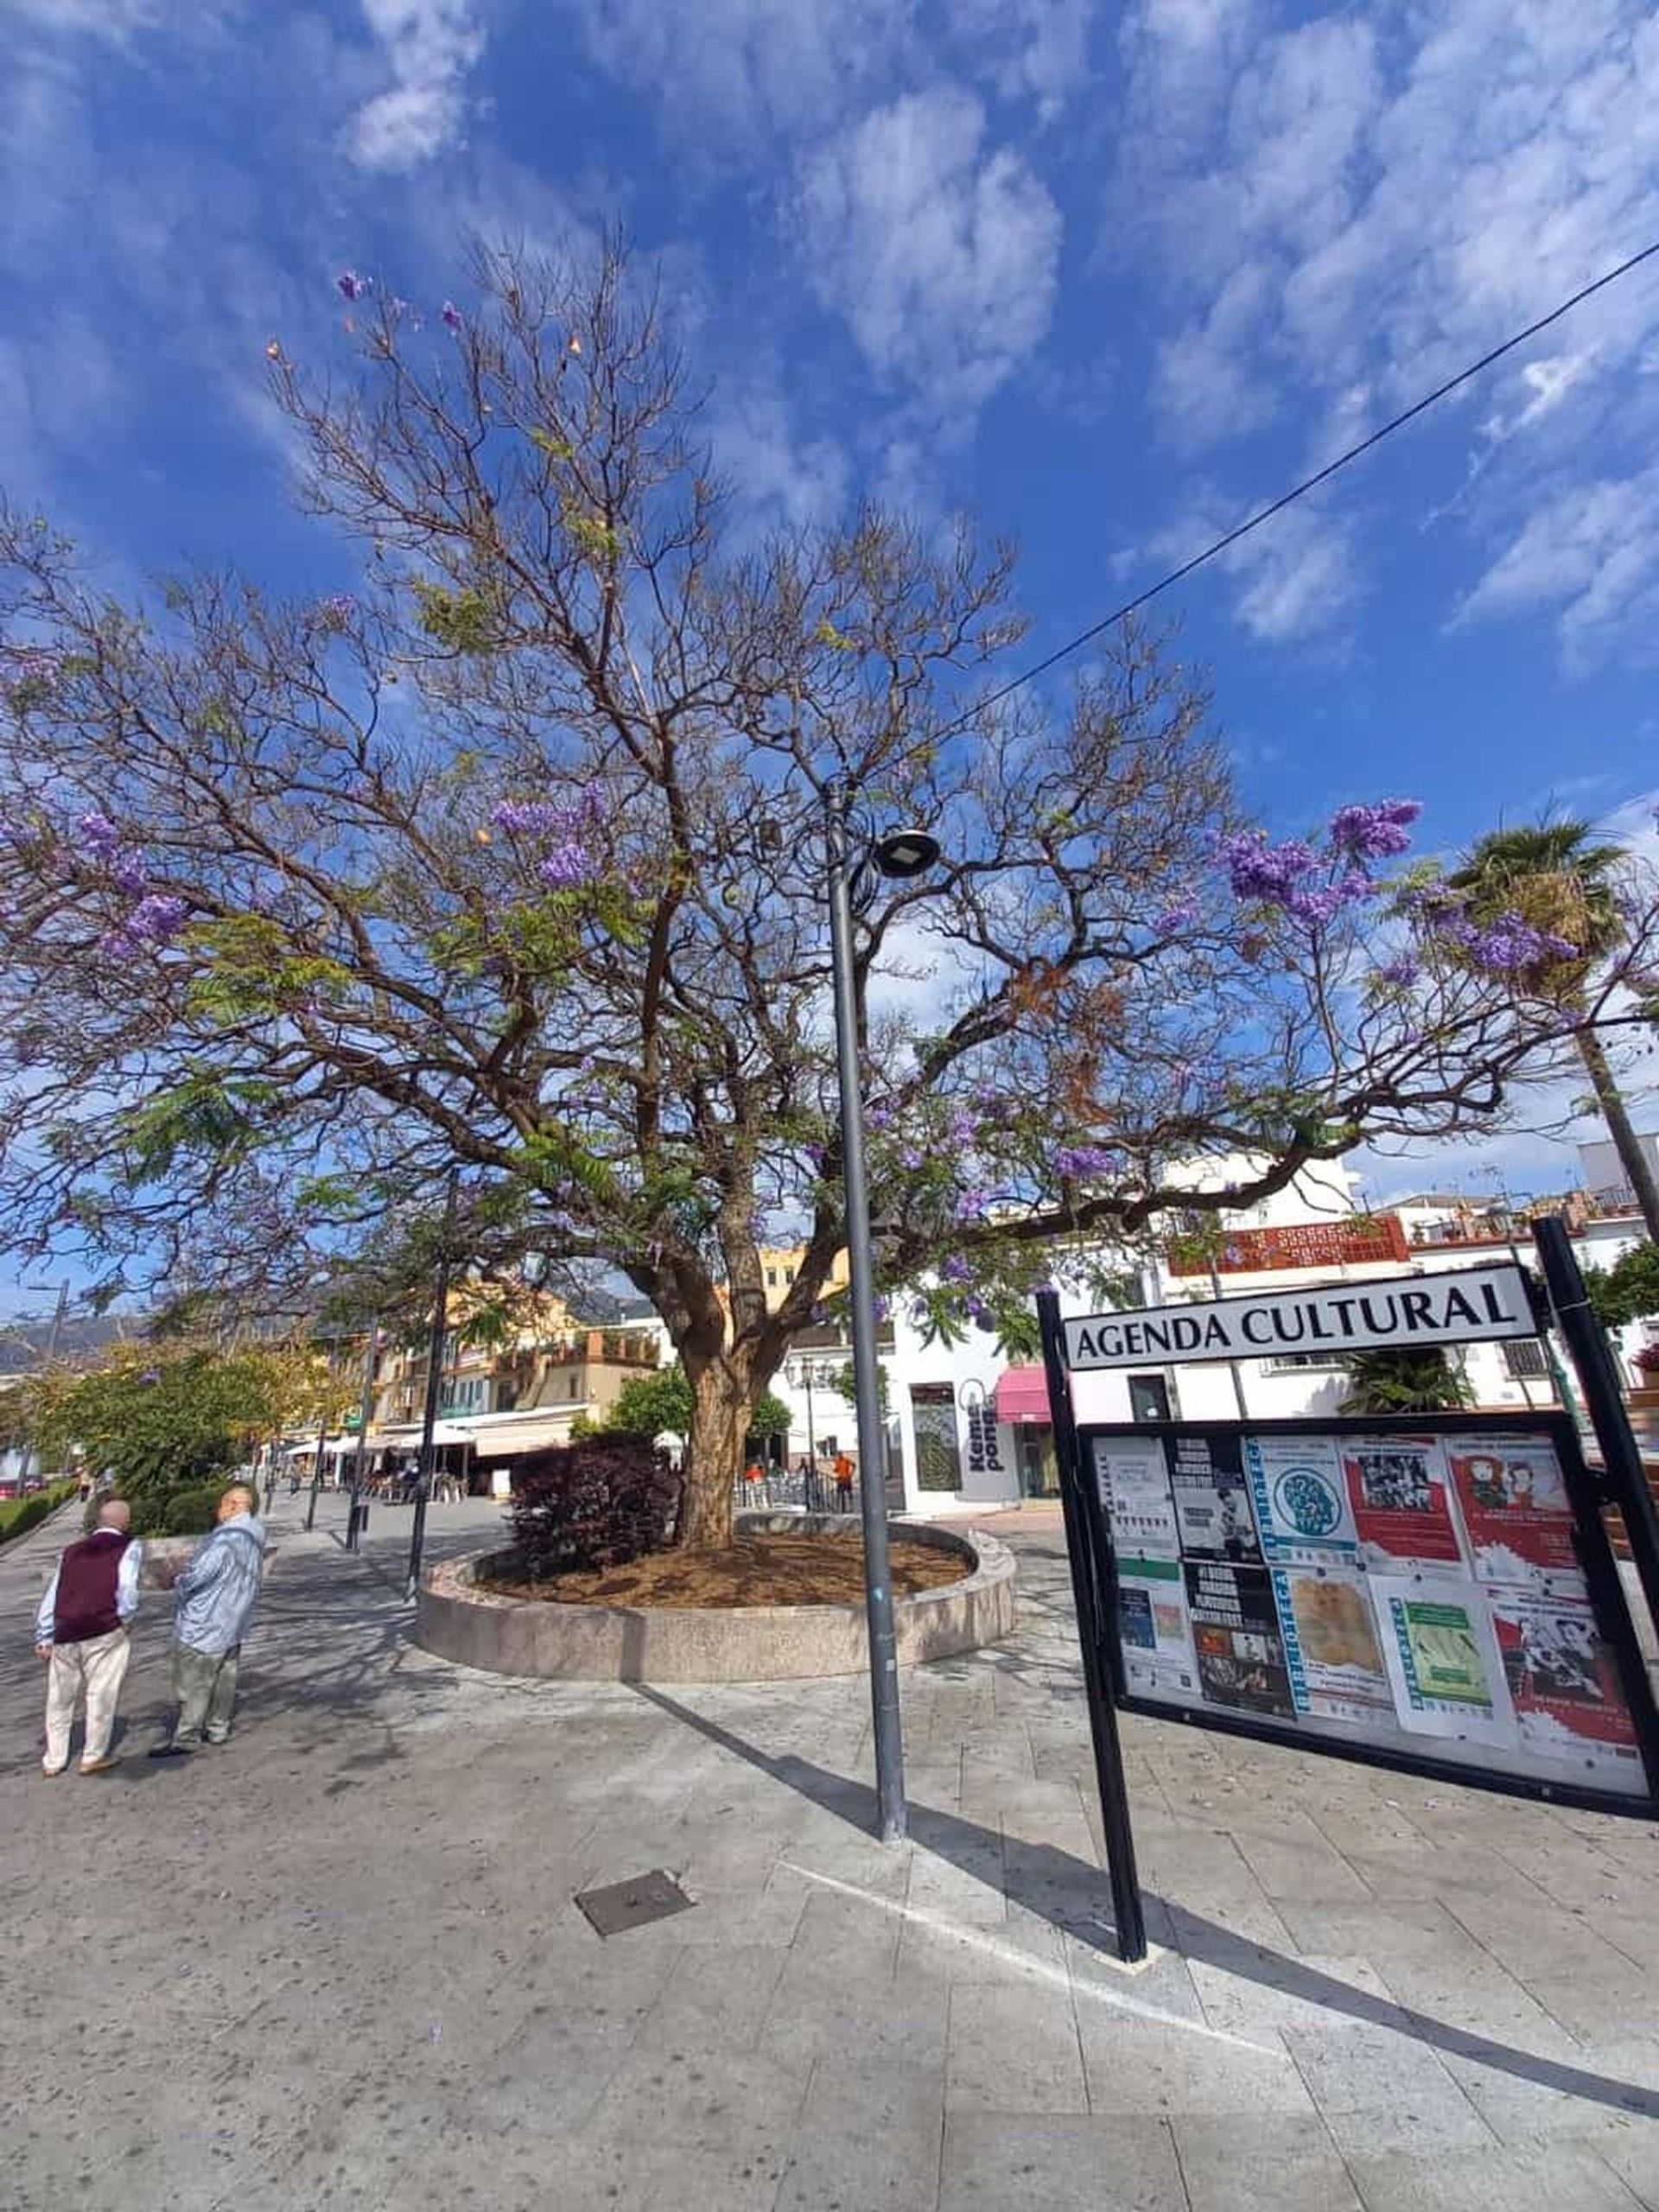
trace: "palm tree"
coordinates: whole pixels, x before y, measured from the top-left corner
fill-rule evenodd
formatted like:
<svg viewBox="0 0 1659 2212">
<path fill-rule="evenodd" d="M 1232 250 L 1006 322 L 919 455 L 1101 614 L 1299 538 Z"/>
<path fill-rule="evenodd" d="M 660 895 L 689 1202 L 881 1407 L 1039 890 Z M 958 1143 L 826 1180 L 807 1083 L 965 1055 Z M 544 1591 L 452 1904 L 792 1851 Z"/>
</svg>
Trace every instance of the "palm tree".
<svg viewBox="0 0 1659 2212">
<path fill-rule="evenodd" d="M 1350 1389 L 1338 1408 L 1344 1415 L 1410 1414 L 1466 1408 L 1474 1402 L 1465 1373 L 1441 1348 L 1387 1348 L 1353 1353 L 1348 1362 Z"/>
<path fill-rule="evenodd" d="M 1497 830 L 1479 840 L 1446 883 L 1462 895 L 1471 920 L 1485 926 L 1510 913 L 1539 930 L 1564 939 L 1578 949 L 1572 957 L 1549 958 L 1524 973 L 1528 990 L 1554 1000 L 1570 1014 L 1588 1015 L 1587 980 L 1594 967 L 1620 946 L 1626 933 L 1616 892 L 1625 856 L 1618 847 L 1593 842 L 1591 826 L 1580 819 Z M 1659 1241 L 1659 1185 L 1635 1129 L 1604 1046 L 1587 1018 L 1573 1031 L 1574 1041 L 1625 1175 L 1650 1236 Z"/>
</svg>

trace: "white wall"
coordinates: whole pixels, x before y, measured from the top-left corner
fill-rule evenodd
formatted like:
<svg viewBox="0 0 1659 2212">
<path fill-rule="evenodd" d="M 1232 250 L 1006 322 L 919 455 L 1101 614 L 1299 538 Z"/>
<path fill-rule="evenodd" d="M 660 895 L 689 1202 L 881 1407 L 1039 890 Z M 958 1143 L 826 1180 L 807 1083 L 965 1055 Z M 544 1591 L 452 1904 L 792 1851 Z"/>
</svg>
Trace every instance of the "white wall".
<svg viewBox="0 0 1659 2212">
<path fill-rule="evenodd" d="M 995 1424 L 997 1465 L 970 1469 L 969 1402 L 995 1400 L 996 1384 L 1010 1364 L 990 1336 L 975 1330 L 962 1345 L 924 1344 L 900 1302 L 894 1317 L 894 1349 L 881 1357 L 888 1376 L 891 1425 L 902 1463 L 906 1510 L 921 1515 L 954 1512 L 965 1504 L 1013 1504 L 1020 1497 L 1018 1431 L 1007 1424 Z M 1267 1361 L 1239 1364 L 1246 1419 L 1293 1419 L 1334 1414 L 1349 1385 L 1344 1369 L 1278 1367 Z M 1458 1269 L 1509 1257 L 1502 1245 L 1470 1249 L 1418 1248 L 1404 1263 L 1365 1262 L 1335 1269 L 1279 1269 L 1228 1274 L 1223 1287 L 1226 1296 L 1293 1289 L 1338 1280 L 1393 1279 Z M 920 1488 L 911 1388 L 918 1384 L 949 1384 L 953 1393 L 963 1485 L 953 1493 Z M 1139 1370 L 1164 1376 L 1176 1419 L 1229 1421 L 1241 1417 L 1231 1369 L 1225 1363 L 1153 1365 Z M 1520 1380 L 1510 1375 L 1501 1344 L 1485 1344 L 1465 1348 L 1465 1371 L 1480 1406 L 1541 1408 L 1557 1402 L 1553 1384 L 1543 1377 Z M 1351 1205 L 1346 1171 L 1334 1166 L 1310 1171 L 1322 1179 L 1313 1192 L 1287 1191 L 1233 1218 L 1237 1226 L 1278 1226 L 1336 1217 Z M 1084 1422 L 1126 1422 L 1133 1417 L 1127 1370 L 1082 1373 L 1072 1382 L 1076 1416 Z M 1609 1267 L 1621 1252 L 1643 1241 L 1639 1224 L 1593 1222 L 1573 1242 L 1581 1263 Z M 852 1408 L 834 1390 L 814 1389 L 817 1436 L 831 1432 L 855 1451 L 855 1420 Z M 1148 1271 L 1147 1294 L 1154 1303 L 1211 1297 L 1205 1278 L 1168 1280 L 1155 1268 Z M 791 1407 L 791 1463 L 806 1451 L 805 1393 L 784 1371 L 772 1388 Z M 1638 1325 L 1623 1333 L 1627 1365 L 1629 1354 L 1659 1331 Z M 850 1363 L 849 1350 L 811 1353 L 817 1363 Z M 1062 1292 L 1063 1312 L 1082 1313 L 1088 1301 Z M 1522 1264 L 1532 1265 L 1530 1247 L 1522 1240 L 1517 1247 Z M 791 1354 L 790 1369 L 808 1354 Z"/>
</svg>

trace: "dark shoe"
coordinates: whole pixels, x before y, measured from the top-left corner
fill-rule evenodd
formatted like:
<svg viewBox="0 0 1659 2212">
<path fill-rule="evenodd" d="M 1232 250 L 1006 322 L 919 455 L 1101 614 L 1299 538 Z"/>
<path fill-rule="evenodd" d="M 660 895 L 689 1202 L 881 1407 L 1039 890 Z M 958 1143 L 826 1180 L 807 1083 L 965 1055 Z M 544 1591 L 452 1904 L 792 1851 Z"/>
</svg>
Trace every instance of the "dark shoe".
<svg viewBox="0 0 1659 2212">
<path fill-rule="evenodd" d="M 96 1775 L 108 1772 L 117 1768 L 120 1763 L 118 1758 L 108 1756 L 94 1761 L 82 1761 L 79 1767 L 79 1772 L 84 1775 Z"/>
<path fill-rule="evenodd" d="M 196 1748 L 194 1745 L 170 1740 L 151 1747 L 148 1755 L 152 1758 L 175 1758 L 192 1756 Z"/>
</svg>

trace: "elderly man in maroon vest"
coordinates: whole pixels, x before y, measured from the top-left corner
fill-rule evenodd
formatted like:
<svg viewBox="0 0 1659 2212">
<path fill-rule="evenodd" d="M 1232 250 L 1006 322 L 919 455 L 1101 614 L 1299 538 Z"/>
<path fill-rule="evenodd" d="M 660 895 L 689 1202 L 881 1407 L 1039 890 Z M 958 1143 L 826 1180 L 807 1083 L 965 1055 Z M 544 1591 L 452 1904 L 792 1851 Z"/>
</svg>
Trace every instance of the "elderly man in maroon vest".
<svg viewBox="0 0 1659 2212">
<path fill-rule="evenodd" d="M 35 1649 L 48 1663 L 44 1773 L 50 1777 L 62 1773 L 68 1764 L 70 1736 L 77 1704 L 85 1694 L 86 1726 L 80 1770 L 83 1774 L 105 1773 L 117 1764 L 109 1750 L 119 1694 L 130 1658 L 129 1625 L 137 1609 L 143 1547 L 130 1535 L 130 1512 L 126 1502 L 111 1498 L 100 1506 L 97 1528 L 89 1535 L 67 1548 L 40 1605 L 35 1622 Z"/>
</svg>

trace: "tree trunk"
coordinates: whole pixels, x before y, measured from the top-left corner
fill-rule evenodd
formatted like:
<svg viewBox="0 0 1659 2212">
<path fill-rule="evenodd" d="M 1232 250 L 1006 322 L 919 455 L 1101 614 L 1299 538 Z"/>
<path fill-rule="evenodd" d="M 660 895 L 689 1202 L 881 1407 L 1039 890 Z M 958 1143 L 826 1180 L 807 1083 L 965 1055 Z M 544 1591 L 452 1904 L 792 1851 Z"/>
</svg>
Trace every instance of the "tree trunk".
<svg viewBox="0 0 1659 2212">
<path fill-rule="evenodd" d="M 1609 1133 L 1650 1239 L 1659 1243 L 1659 1185 L 1626 1109 L 1622 1094 L 1600 1040 L 1589 1027 L 1578 1032 L 1576 1041 Z"/>
<path fill-rule="evenodd" d="M 696 1369 L 686 1363 L 693 1397 L 691 1435 L 689 1439 L 678 1541 L 682 1548 L 725 1548 L 733 1541 L 733 1492 L 741 1471 L 754 1395 L 751 1385 L 722 1360 Z"/>
</svg>

